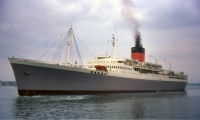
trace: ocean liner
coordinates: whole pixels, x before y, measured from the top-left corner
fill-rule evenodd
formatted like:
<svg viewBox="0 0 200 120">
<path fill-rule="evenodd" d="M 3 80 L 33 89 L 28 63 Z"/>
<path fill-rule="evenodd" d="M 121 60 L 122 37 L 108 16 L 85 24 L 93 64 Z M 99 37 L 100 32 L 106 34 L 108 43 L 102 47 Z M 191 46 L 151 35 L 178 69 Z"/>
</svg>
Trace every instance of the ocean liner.
<svg viewBox="0 0 200 120">
<path fill-rule="evenodd" d="M 104 55 L 100 55 L 90 60 L 87 65 L 80 65 L 76 62 L 70 62 L 70 50 L 73 33 L 72 27 L 70 27 L 67 36 L 67 54 L 65 62 L 60 64 L 56 64 L 44 61 L 10 57 L 8 58 L 13 69 L 17 85 L 18 91 L 19 96 L 27 96 L 55 94 L 88 94 L 111 93 L 119 93 L 157 91 L 175 91 L 184 90 L 186 86 L 188 77 L 184 72 L 175 72 L 171 70 L 171 63 L 166 60 L 164 60 L 170 64 L 170 69 L 163 69 L 162 65 L 158 64 L 156 59 L 156 63 L 150 62 L 145 62 L 145 50 L 141 44 L 141 40 L 139 35 L 136 36 L 136 42 L 135 47 L 131 48 L 131 59 L 121 58 L 115 58 L 115 46 L 116 38 L 113 33 L 112 40 L 111 40 L 113 49 L 112 56 Z"/>
</svg>

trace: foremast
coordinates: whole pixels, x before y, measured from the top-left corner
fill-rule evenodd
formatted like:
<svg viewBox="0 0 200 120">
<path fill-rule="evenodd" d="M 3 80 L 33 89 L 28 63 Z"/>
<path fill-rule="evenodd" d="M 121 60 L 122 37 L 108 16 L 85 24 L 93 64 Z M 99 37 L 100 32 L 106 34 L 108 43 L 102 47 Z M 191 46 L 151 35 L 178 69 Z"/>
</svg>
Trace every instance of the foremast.
<svg viewBox="0 0 200 120">
<path fill-rule="evenodd" d="M 67 46 L 68 44 L 67 51 L 67 55 L 65 64 L 68 65 L 66 64 L 70 64 L 70 54 L 71 50 L 70 52 L 71 46 L 71 37 L 73 33 L 72 26 L 72 22 L 68 32 L 68 37 Z"/>
</svg>

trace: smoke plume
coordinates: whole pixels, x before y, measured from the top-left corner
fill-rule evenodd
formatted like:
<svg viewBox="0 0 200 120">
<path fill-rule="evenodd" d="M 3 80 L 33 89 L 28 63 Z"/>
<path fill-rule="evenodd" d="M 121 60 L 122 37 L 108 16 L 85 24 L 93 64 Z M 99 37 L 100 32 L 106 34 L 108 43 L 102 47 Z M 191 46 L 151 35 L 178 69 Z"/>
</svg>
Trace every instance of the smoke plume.
<svg viewBox="0 0 200 120">
<path fill-rule="evenodd" d="M 133 4 L 132 0 L 121 0 L 122 6 L 122 8 L 121 13 L 123 17 L 127 20 L 131 28 L 133 35 L 133 36 L 135 39 L 135 46 L 138 47 L 142 47 L 142 45 L 140 41 L 141 41 L 141 35 L 139 30 L 138 30 L 140 26 L 135 17 L 136 12 L 134 2 Z"/>
</svg>

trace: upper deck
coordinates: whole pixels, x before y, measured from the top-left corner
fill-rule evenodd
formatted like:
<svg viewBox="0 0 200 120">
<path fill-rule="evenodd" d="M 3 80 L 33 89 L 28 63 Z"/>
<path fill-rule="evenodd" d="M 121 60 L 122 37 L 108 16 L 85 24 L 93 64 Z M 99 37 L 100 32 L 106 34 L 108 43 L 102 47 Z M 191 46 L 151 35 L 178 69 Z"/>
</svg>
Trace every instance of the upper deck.
<svg viewBox="0 0 200 120">
<path fill-rule="evenodd" d="M 100 55 L 93 59 L 89 60 L 88 64 L 88 68 L 91 70 L 98 70 L 94 67 L 98 65 L 104 66 L 108 71 L 106 72 L 119 73 L 131 73 L 136 74 L 140 73 L 145 74 L 153 74 L 169 76 L 169 78 L 182 79 L 186 80 L 188 76 L 181 72 L 175 73 L 174 71 L 168 70 L 164 70 L 162 67 L 162 65 L 148 62 L 140 62 L 137 60 L 122 58 L 113 58 L 109 56 L 105 55 Z"/>
</svg>

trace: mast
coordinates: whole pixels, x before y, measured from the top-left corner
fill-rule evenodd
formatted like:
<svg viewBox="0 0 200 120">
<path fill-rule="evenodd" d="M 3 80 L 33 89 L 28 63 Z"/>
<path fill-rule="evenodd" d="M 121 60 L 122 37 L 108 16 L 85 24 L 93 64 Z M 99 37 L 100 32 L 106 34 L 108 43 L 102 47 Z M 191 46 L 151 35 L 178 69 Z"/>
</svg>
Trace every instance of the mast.
<svg viewBox="0 0 200 120">
<path fill-rule="evenodd" d="M 112 55 L 114 59 L 115 57 L 115 43 L 117 40 L 114 35 L 114 33 L 112 39 L 113 40 L 111 40 L 113 48 L 113 52 Z"/>
<path fill-rule="evenodd" d="M 63 54 L 63 46 L 64 48 L 63 43 L 63 34 L 61 34 L 61 39 L 62 49 L 61 58 L 62 56 L 61 60 L 61 64 L 62 64 L 64 59 Z"/>
<path fill-rule="evenodd" d="M 68 44 L 67 54 L 66 63 L 64 64 L 69 64 L 70 62 L 70 54 L 71 40 L 71 36 L 73 33 L 72 26 L 72 22 L 68 32 L 68 37 L 67 46 Z"/>
</svg>

